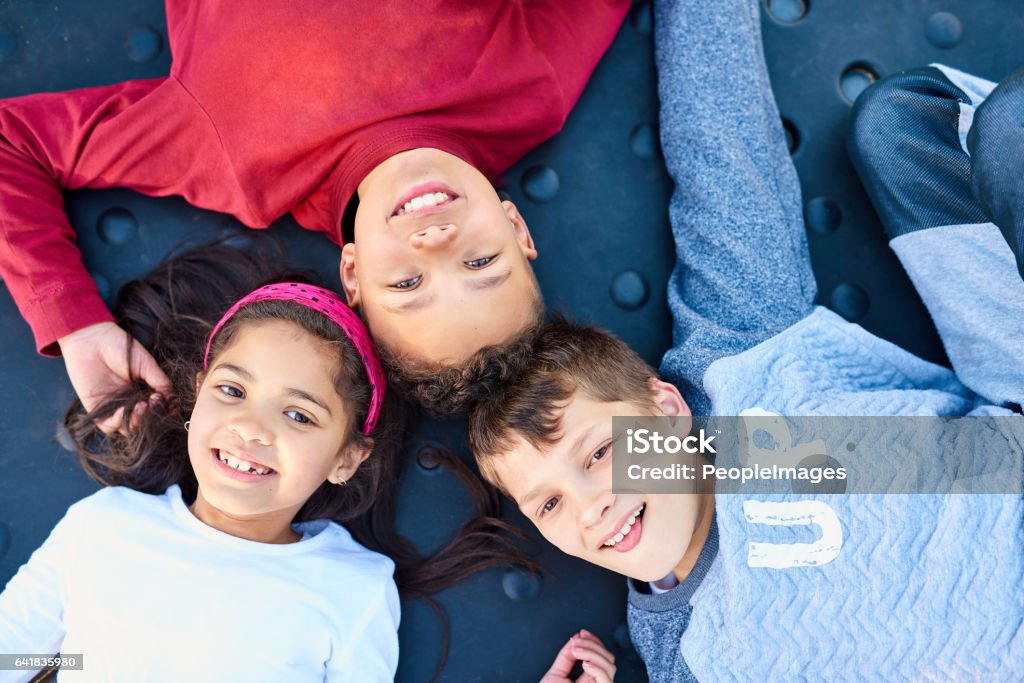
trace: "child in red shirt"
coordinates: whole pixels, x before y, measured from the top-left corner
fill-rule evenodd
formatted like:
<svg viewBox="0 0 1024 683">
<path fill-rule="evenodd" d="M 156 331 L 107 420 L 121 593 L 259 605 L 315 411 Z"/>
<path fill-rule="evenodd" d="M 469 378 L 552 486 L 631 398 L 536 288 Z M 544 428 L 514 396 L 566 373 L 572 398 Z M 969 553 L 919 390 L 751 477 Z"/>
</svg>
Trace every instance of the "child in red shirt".
<svg viewBox="0 0 1024 683">
<path fill-rule="evenodd" d="M 629 0 L 520 2 L 411 3 L 266 1 L 254 3 L 168 1 L 166 11 L 173 61 L 170 76 L 61 93 L 32 95 L 0 102 L 0 272 L 44 355 L 64 354 L 73 385 L 87 407 L 131 376 L 141 377 L 159 392 L 168 390 L 166 378 L 138 346 L 136 368 L 124 366 L 126 334 L 115 326 L 84 266 L 62 204 L 61 189 L 125 187 L 153 196 L 180 195 L 196 206 L 229 213 L 251 228 L 264 228 L 286 213 L 341 245 L 345 211 L 354 212 L 354 237 L 343 249 L 340 275 L 352 305 L 360 306 L 380 345 L 400 366 L 429 371 L 465 364 L 481 347 L 505 344 L 539 317 L 542 301 L 529 261 L 537 256 L 527 225 L 511 202 L 501 202 L 489 181 L 559 129 L 628 10 Z"/>
</svg>

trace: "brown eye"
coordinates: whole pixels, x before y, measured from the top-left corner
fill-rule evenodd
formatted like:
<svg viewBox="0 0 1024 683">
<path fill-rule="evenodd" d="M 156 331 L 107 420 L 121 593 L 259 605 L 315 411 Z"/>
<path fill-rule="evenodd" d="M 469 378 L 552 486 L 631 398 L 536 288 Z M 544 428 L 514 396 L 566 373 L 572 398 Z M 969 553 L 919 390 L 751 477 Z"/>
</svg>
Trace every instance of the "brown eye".
<svg viewBox="0 0 1024 683">
<path fill-rule="evenodd" d="M 392 285 L 393 288 L 402 290 L 415 288 L 418 285 L 422 278 L 422 274 L 415 277 L 401 281 Z"/>
<path fill-rule="evenodd" d="M 609 453 L 610 449 L 610 444 L 606 444 L 593 453 L 588 464 L 588 466 L 602 459 Z"/>
<path fill-rule="evenodd" d="M 300 424 L 312 424 L 312 420 L 302 412 L 295 410 L 290 410 L 285 413 L 290 419 Z"/>
<path fill-rule="evenodd" d="M 551 499 L 547 500 L 544 504 L 542 508 L 542 514 L 550 512 L 556 507 L 559 501 L 559 497 L 552 497 Z"/>
<path fill-rule="evenodd" d="M 464 264 L 471 268 L 476 269 L 480 269 L 489 265 L 495 260 L 496 256 L 490 256 L 464 262 Z"/>
</svg>

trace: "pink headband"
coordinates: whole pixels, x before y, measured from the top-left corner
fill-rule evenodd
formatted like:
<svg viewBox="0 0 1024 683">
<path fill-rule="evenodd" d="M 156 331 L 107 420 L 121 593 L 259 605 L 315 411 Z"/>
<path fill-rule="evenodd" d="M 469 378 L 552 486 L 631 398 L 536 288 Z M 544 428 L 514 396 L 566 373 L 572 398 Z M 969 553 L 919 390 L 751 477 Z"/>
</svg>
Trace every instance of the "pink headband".
<svg viewBox="0 0 1024 683">
<path fill-rule="evenodd" d="M 380 413 L 386 386 L 386 380 L 379 357 L 364 325 L 355 313 L 333 292 L 311 285 L 300 283 L 278 283 L 261 287 L 236 302 L 222 317 L 212 330 L 205 349 L 203 368 L 207 368 L 211 346 L 214 338 L 227 321 L 244 306 L 255 302 L 272 300 L 291 301 L 322 313 L 331 320 L 338 324 L 353 343 L 359 353 L 370 383 L 371 395 L 370 407 L 363 428 L 363 433 L 370 434 L 376 425 Z"/>
</svg>

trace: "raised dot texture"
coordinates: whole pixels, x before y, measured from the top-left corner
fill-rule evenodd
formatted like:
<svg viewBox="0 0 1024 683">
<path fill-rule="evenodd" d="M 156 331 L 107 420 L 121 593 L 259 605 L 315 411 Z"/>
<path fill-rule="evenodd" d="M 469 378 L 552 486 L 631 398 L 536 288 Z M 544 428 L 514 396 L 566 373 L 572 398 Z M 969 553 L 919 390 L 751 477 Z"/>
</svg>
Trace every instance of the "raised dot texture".
<svg viewBox="0 0 1024 683">
<path fill-rule="evenodd" d="M 159 32 L 147 25 L 129 30 L 125 38 L 124 48 L 127 56 L 132 61 L 138 63 L 145 63 L 155 60 L 160 54 L 163 47 L 163 39 Z"/>
<path fill-rule="evenodd" d="M 653 28 L 653 15 L 651 3 L 647 1 L 643 1 L 636 4 L 630 9 L 629 18 L 630 23 L 637 32 L 643 35 L 647 35 L 651 33 Z"/>
<path fill-rule="evenodd" d="M 782 23 L 794 23 L 799 21 L 805 17 L 809 9 L 808 0 L 766 0 L 767 11 L 772 18 Z"/>
<path fill-rule="evenodd" d="M 13 33 L 4 28 L 0 28 L 0 60 L 2 60 L 14 52 L 17 45 L 17 41 Z"/>
<path fill-rule="evenodd" d="M 0 556 L 3 556 L 8 550 L 10 546 L 10 533 L 6 524 L 0 522 Z"/>
<path fill-rule="evenodd" d="M 59 445 L 69 452 L 75 452 L 75 446 L 69 431 L 64 424 L 61 422 L 57 424 L 55 438 Z"/>
<path fill-rule="evenodd" d="M 535 574 L 516 569 L 510 569 L 505 572 L 502 581 L 503 590 L 509 599 L 520 602 L 533 600 L 539 595 L 541 587 L 540 577 Z"/>
<path fill-rule="evenodd" d="M 952 13 L 946 12 L 936 12 L 929 17 L 926 24 L 926 38 L 936 47 L 947 49 L 956 46 L 961 40 L 963 36 L 963 25 L 960 19 Z"/>
<path fill-rule="evenodd" d="M 855 63 L 846 68 L 841 75 L 839 83 L 842 94 L 852 104 L 864 90 L 873 83 L 878 80 L 878 72 L 872 67 L 863 63 Z"/>
<path fill-rule="evenodd" d="M 800 136 L 799 131 L 795 124 L 791 121 L 789 119 L 783 118 L 782 123 L 785 135 L 787 147 L 791 155 L 795 154 L 799 148 L 800 144 Z"/>
<path fill-rule="evenodd" d="M 439 468 L 441 462 L 436 451 L 437 447 L 432 445 L 427 445 L 420 449 L 416 457 L 418 465 L 423 469 L 429 471 L 433 471 Z"/>
<path fill-rule="evenodd" d="M 113 208 L 105 211 L 100 215 L 98 223 L 98 231 L 101 238 L 104 242 L 114 245 L 122 245 L 129 241 L 138 233 L 138 223 L 134 215 L 125 208 Z"/>
<path fill-rule="evenodd" d="M 619 274 L 613 279 L 610 290 L 611 297 L 614 303 L 625 310 L 634 310 L 640 308 L 647 301 L 649 294 L 649 286 L 644 276 L 634 270 L 626 270 Z"/>
<path fill-rule="evenodd" d="M 530 199 L 536 202 L 545 202 L 553 199 L 560 189 L 560 182 L 557 173 L 548 166 L 538 165 L 527 169 L 523 174 L 521 181 L 521 187 L 525 195 Z"/>
<path fill-rule="evenodd" d="M 641 159 L 649 160 L 653 160 L 657 153 L 657 135 L 653 125 L 649 123 L 645 123 L 638 126 L 630 133 L 630 146 L 634 154 Z"/>
<path fill-rule="evenodd" d="M 844 494 L 847 489 L 847 479 L 829 479 L 823 476 L 817 484 L 811 479 L 796 479 L 791 482 L 791 490 L 797 494 Z M 817 468 L 820 472 L 829 469 L 835 471 L 843 467 L 839 461 L 828 455 L 821 454 L 810 456 L 801 460 L 795 468 L 813 471 Z"/>
<path fill-rule="evenodd" d="M 837 203 L 827 197 L 816 197 L 807 202 L 805 209 L 805 222 L 810 229 L 819 234 L 829 234 L 834 232 L 840 227 L 842 220 L 842 211 Z"/>
<path fill-rule="evenodd" d="M 856 285 L 844 283 L 837 286 L 833 291 L 830 299 L 832 309 L 849 321 L 856 322 L 863 318 L 869 307 L 869 299 L 865 291 Z"/>
</svg>

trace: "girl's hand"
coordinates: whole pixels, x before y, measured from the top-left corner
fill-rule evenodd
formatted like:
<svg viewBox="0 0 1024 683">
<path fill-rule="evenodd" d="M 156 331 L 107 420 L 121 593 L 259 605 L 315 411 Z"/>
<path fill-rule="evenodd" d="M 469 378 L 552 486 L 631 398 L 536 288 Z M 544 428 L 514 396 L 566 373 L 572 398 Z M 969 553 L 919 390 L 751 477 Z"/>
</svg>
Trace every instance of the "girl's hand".
<svg viewBox="0 0 1024 683">
<path fill-rule="evenodd" d="M 539 683 L 572 683 L 568 677 L 577 661 L 582 661 L 583 674 L 577 679 L 577 683 L 612 683 L 616 670 L 614 663 L 614 655 L 606 649 L 597 637 L 585 630 L 581 630 L 578 634 L 574 635 L 559 651 L 553 664 Z"/>
<path fill-rule="evenodd" d="M 80 329 L 58 340 L 70 380 L 84 407 L 88 412 L 98 406 L 103 399 L 136 379 L 144 381 L 158 393 L 151 397 L 150 404 L 158 399 L 158 394 L 169 395 L 171 391 L 171 382 L 144 347 L 113 322 L 102 322 Z M 123 409 L 119 409 L 110 417 L 98 423 L 99 428 L 106 433 L 122 430 Z M 129 426 L 133 429 L 149 404 L 141 402 L 133 408 Z M 131 347 L 131 368 L 127 363 L 129 343 Z"/>
</svg>

